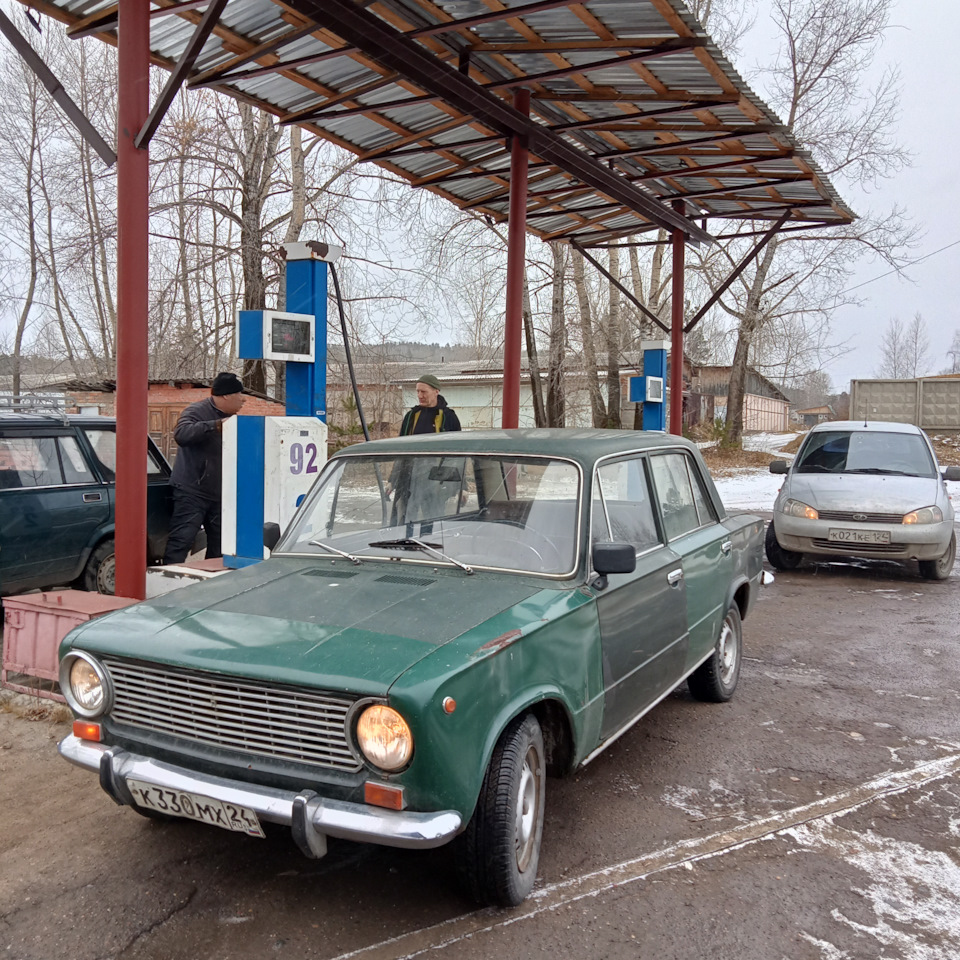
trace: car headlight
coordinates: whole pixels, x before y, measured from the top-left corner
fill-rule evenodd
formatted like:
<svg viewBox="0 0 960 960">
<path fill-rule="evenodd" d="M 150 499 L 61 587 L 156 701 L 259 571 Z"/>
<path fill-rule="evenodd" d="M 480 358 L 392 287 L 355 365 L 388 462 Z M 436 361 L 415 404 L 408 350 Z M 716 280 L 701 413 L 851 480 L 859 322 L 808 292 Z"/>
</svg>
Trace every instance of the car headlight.
<svg viewBox="0 0 960 960">
<path fill-rule="evenodd" d="M 943 522 L 943 514 L 939 507 L 935 506 L 929 506 L 911 512 L 903 516 L 902 524 L 926 524 Z"/>
<path fill-rule="evenodd" d="M 817 510 L 805 503 L 793 499 L 789 499 L 784 502 L 782 511 L 785 515 L 813 520 L 819 519 L 819 515 Z"/>
<path fill-rule="evenodd" d="M 92 718 L 100 715 L 108 709 L 112 689 L 108 675 L 104 667 L 93 657 L 87 653 L 76 651 L 66 655 L 60 664 L 60 683 L 61 691 L 73 711 L 83 717 Z"/>
<path fill-rule="evenodd" d="M 357 741 L 361 751 L 372 764 L 386 771 L 396 771 L 408 764 L 413 752 L 413 739 L 408 724 L 398 712 L 390 707 L 382 704 L 376 704 L 367 708 L 359 717 L 356 728 Z"/>
</svg>

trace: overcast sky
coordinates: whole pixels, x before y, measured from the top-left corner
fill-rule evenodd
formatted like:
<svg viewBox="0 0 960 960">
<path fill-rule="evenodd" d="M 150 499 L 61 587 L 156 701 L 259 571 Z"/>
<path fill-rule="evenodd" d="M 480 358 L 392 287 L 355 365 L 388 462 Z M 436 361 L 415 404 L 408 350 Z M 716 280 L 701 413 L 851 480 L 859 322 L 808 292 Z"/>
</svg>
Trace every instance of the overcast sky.
<svg viewBox="0 0 960 960">
<path fill-rule="evenodd" d="M 897 135 L 915 157 L 912 166 L 867 195 L 837 182 L 841 195 L 859 215 L 870 209 L 889 210 L 895 202 L 906 208 L 913 221 L 922 228 L 922 236 L 910 259 L 928 258 L 907 268 L 908 280 L 892 274 L 884 263 L 861 261 L 849 286 L 864 301 L 860 307 L 841 307 L 830 320 L 836 340 L 846 342 L 850 352 L 826 365 L 836 391 L 849 389 L 849 380 L 874 376 L 880 363 L 879 342 L 891 318 L 898 317 L 906 323 L 919 311 L 926 323 L 929 341 L 929 373 L 939 373 L 951 362 L 945 354 L 960 326 L 960 181 L 954 165 L 960 143 L 956 120 L 960 80 L 956 39 L 960 34 L 960 4 L 955 0 L 898 0 L 877 66 L 898 63 L 902 74 L 902 110 Z M 773 30 L 762 11 L 753 30 L 755 35 L 735 65 L 748 76 Z M 761 81 L 750 76 L 751 86 L 764 97 Z M 767 4 L 761 0 L 757 6 L 763 11 Z"/>
</svg>

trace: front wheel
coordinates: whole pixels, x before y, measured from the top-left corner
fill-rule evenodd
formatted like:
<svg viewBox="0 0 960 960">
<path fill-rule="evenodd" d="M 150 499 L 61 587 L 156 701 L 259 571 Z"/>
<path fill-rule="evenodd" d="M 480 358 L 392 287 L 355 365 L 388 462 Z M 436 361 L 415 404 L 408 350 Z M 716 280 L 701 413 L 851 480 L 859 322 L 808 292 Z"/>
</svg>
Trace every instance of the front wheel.
<svg viewBox="0 0 960 960">
<path fill-rule="evenodd" d="M 926 579 L 939 580 L 944 580 L 948 578 L 954 565 L 956 553 L 956 535 L 952 534 L 945 553 L 937 559 L 919 561 L 920 574 Z"/>
<path fill-rule="evenodd" d="M 781 547 L 776 537 L 772 519 L 768 525 L 765 537 L 765 551 L 768 560 L 774 568 L 783 571 L 793 570 L 798 567 L 803 558 L 803 554 Z"/>
<path fill-rule="evenodd" d="M 725 702 L 731 699 L 737 685 L 741 665 L 742 643 L 742 626 L 738 608 L 732 604 L 724 618 L 713 654 L 688 679 L 688 686 L 691 693 L 698 700 L 710 702 Z"/>
<path fill-rule="evenodd" d="M 479 903 L 503 906 L 516 906 L 530 894 L 536 877 L 543 824 L 545 785 L 545 768 L 543 734 L 537 720 L 531 713 L 514 720 L 503 733 L 495 748 L 482 785 L 476 809 L 462 837 L 458 868 L 469 892 Z"/>
<path fill-rule="evenodd" d="M 84 590 L 112 595 L 115 593 L 115 547 L 113 539 L 108 539 L 99 544 L 91 553 L 80 579 Z"/>
</svg>

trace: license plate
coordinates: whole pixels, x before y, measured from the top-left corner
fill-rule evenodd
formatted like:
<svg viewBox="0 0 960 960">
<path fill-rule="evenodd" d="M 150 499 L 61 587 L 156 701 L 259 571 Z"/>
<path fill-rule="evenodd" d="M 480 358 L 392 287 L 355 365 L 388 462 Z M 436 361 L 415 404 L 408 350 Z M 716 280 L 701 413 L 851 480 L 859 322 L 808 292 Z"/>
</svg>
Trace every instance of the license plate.
<svg viewBox="0 0 960 960">
<path fill-rule="evenodd" d="M 255 811 L 245 807 L 184 791 L 165 788 L 141 781 L 130 779 L 126 783 L 137 804 L 147 809 L 168 815 L 190 819 L 232 831 L 259 837 L 265 836 Z"/>
<path fill-rule="evenodd" d="M 842 529 L 828 529 L 828 540 L 832 542 L 860 544 L 890 544 L 890 533 L 886 531 L 865 531 Z"/>
</svg>

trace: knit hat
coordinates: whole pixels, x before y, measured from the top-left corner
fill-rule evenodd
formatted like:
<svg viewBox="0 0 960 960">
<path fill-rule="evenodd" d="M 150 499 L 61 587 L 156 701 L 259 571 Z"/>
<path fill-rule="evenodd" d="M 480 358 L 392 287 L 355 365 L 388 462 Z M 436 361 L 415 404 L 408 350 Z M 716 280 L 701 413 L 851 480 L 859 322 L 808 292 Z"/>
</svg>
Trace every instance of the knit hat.
<svg viewBox="0 0 960 960">
<path fill-rule="evenodd" d="M 217 396 L 223 396 L 238 393 L 243 391 L 243 385 L 239 378 L 233 372 L 221 372 L 214 378 L 211 388 L 212 395 Z"/>
<path fill-rule="evenodd" d="M 417 381 L 419 383 L 423 383 L 439 391 L 441 388 L 441 384 L 438 378 L 431 374 L 426 374 L 419 377 Z"/>
</svg>

